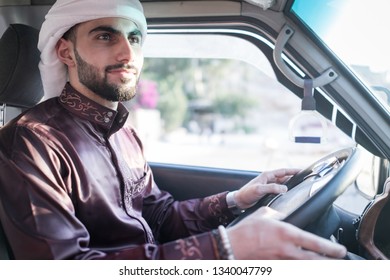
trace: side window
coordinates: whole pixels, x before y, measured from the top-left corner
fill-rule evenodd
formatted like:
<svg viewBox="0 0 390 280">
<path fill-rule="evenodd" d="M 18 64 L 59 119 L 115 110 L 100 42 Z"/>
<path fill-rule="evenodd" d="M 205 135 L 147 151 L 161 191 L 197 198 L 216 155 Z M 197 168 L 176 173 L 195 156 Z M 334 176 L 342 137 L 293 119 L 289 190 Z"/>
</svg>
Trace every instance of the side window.
<svg viewBox="0 0 390 280">
<path fill-rule="evenodd" d="M 226 36 L 199 35 L 183 36 L 149 42 L 146 47 L 144 68 L 137 99 L 130 102 L 134 125 L 144 141 L 146 158 L 152 162 L 159 162 L 257 171 L 285 167 L 304 167 L 326 154 L 335 150 L 335 146 L 352 146 L 352 141 L 330 124 L 328 132 L 329 144 L 297 144 L 290 141 L 288 130 L 289 122 L 300 110 L 302 101 L 278 82 L 269 63 L 259 49 L 253 45 L 238 38 Z M 174 49 L 160 45 L 167 40 Z"/>
</svg>

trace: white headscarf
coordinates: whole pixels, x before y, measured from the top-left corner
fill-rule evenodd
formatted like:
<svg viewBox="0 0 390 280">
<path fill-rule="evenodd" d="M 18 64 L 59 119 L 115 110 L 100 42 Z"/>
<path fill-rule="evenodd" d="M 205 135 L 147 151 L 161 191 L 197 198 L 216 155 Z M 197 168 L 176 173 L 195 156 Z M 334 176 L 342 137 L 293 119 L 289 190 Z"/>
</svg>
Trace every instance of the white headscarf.
<svg viewBox="0 0 390 280">
<path fill-rule="evenodd" d="M 101 18 L 114 17 L 118 17 L 128 19 L 134 22 L 137 26 L 142 34 L 143 41 L 147 31 L 147 25 L 142 6 L 138 0 L 57 0 L 46 16 L 41 28 L 39 36 L 38 48 L 41 53 L 41 59 L 39 64 L 44 90 L 44 95 L 43 100 L 53 97 L 58 96 L 61 92 L 67 80 L 67 71 L 66 67 L 57 57 L 55 49 L 56 44 L 66 31 L 75 25 L 79 23 Z"/>
</svg>

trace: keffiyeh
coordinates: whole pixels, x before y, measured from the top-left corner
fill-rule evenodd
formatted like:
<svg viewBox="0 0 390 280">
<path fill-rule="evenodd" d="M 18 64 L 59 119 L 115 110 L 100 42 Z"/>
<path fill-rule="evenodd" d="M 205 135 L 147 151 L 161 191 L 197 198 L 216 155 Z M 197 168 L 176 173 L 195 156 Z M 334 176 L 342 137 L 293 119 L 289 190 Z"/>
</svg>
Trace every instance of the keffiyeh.
<svg viewBox="0 0 390 280">
<path fill-rule="evenodd" d="M 66 67 L 57 57 L 55 49 L 56 44 L 66 31 L 75 25 L 79 23 L 100 18 L 117 17 L 128 19 L 134 22 L 142 33 L 142 38 L 146 38 L 147 26 L 141 3 L 137 0 L 58 0 L 48 12 L 42 25 L 39 37 L 38 48 L 41 53 L 41 59 L 39 64 L 44 90 L 44 100 L 53 97 L 58 96 L 61 92 L 67 80 L 67 71 Z"/>
</svg>

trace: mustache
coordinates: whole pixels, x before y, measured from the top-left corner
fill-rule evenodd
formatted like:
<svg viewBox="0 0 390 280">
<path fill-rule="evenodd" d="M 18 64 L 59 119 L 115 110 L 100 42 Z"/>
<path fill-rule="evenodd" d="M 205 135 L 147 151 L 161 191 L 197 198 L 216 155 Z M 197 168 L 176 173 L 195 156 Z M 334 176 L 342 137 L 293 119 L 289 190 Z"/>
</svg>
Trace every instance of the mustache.
<svg viewBox="0 0 390 280">
<path fill-rule="evenodd" d="M 111 65 L 106 67 L 105 70 L 106 72 L 119 69 L 132 70 L 134 70 L 138 75 L 138 70 L 134 65 L 128 64 L 118 64 L 114 65 Z"/>
</svg>

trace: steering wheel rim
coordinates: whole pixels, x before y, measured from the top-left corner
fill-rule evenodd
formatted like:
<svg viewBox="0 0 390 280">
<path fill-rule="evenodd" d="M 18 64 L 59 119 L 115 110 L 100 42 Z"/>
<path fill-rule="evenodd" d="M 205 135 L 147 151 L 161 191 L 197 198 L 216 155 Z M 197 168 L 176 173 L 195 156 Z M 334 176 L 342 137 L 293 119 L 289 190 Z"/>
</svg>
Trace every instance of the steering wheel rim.
<svg viewBox="0 0 390 280">
<path fill-rule="evenodd" d="M 355 147 L 341 149 L 318 160 L 289 179 L 285 184 L 289 190 L 284 194 L 276 195 L 270 194 L 261 199 L 253 206 L 247 210 L 230 223 L 231 226 L 239 222 L 247 216 L 254 212 L 262 206 L 268 206 L 280 212 L 285 215 L 284 221 L 303 229 L 317 219 L 319 219 L 339 196 L 352 184 L 360 172 L 362 165 L 362 161 L 360 160 L 361 152 Z"/>
</svg>

